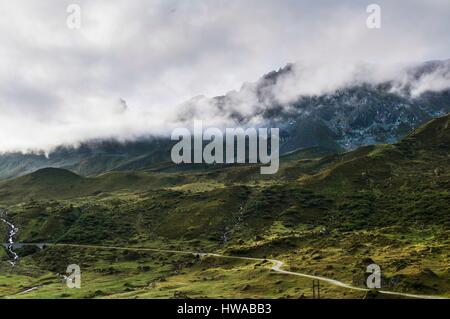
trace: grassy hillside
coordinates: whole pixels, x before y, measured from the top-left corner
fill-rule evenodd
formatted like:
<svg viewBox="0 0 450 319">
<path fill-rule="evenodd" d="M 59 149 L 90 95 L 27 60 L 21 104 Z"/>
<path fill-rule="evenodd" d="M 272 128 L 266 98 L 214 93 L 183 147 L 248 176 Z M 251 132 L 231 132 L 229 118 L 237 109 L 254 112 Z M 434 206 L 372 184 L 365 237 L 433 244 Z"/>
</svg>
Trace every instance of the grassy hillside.
<svg viewBox="0 0 450 319">
<path fill-rule="evenodd" d="M 286 262 L 286 269 L 324 276 L 363 286 L 366 266 L 375 262 L 382 267 L 385 289 L 413 293 L 450 296 L 449 240 L 450 224 L 448 204 L 450 200 L 450 171 L 449 167 L 450 115 L 431 121 L 396 144 L 369 146 L 344 154 L 334 154 L 322 149 L 301 150 L 284 156 L 279 174 L 272 176 L 261 176 L 257 165 L 200 168 L 178 172 L 163 171 L 110 173 L 88 178 L 60 169 L 46 169 L 12 180 L 0 182 L 0 205 L 8 210 L 9 216 L 19 228 L 17 241 L 132 247 L 153 247 L 183 250 L 210 251 L 239 256 L 273 257 Z M 303 294 L 310 298 L 310 281 L 272 274 L 268 265 L 204 259 L 180 262 L 175 255 L 158 255 L 157 262 L 144 254 L 129 254 L 78 247 L 73 254 L 61 247 L 50 247 L 42 251 L 24 252 L 17 268 L 12 271 L 4 261 L 0 266 L 9 276 L 0 275 L 0 295 L 9 296 L 32 284 L 44 285 L 28 296 L 77 297 L 243 297 L 296 298 Z M 51 274 L 64 272 L 64 265 L 73 260 L 82 262 L 89 280 L 85 291 L 66 292 Z M 324 296 L 332 298 L 362 298 L 364 294 L 333 287 L 326 287 Z M 11 276 L 16 276 L 19 284 L 11 284 Z"/>
</svg>

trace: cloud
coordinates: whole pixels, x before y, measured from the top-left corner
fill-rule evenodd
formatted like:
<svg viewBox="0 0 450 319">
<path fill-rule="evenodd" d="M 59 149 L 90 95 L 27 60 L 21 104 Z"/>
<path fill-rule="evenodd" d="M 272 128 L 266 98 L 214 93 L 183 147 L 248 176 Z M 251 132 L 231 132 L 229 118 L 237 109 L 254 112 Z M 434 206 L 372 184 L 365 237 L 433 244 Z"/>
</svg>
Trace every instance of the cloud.
<svg viewBox="0 0 450 319">
<path fill-rule="evenodd" d="M 223 122 L 222 114 L 213 108 L 206 98 L 197 98 L 197 105 L 190 98 L 201 95 L 212 97 L 233 90 L 225 104 L 229 109 L 249 113 L 265 105 L 255 98 L 254 88 L 250 83 L 240 91 L 241 83 L 253 81 L 269 70 L 277 69 L 289 62 L 300 61 L 294 77 L 284 79 L 269 96 L 283 104 L 300 95 L 331 90 L 362 77 L 389 78 L 392 68 L 358 74 L 361 61 L 385 65 L 448 58 L 450 44 L 447 39 L 450 28 L 450 2 L 442 0 L 420 1 L 377 1 L 382 10 L 382 28 L 378 30 L 366 29 L 366 1 L 231 0 L 199 1 L 154 0 L 112 1 L 89 0 L 77 1 L 82 10 L 82 28 L 76 31 L 66 27 L 66 7 L 75 1 L 39 0 L 1 1 L 0 9 L 3 14 L 0 25 L 0 151 L 40 149 L 48 150 L 60 144 L 75 144 L 86 139 L 115 137 L 121 139 L 131 139 L 144 134 L 161 134 L 176 125 L 180 115 L 196 109 L 212 123 Z M 417 81 L 411 93 L 420 94 L 427 90 L 438 90 L 448 86 L 448 74 L 435 73 Z"/>
<path fill-rule="evenodd" d="M 417 97 L 426 92 L 437 92 L 445 90 L 450 88 L 450 60 L 446 60 L 444 64 L 440 65 L 434 70 L 432 72 L 426 73 L 415 79 L 411 79 L 411 89 L 410 89 L 412 97 Z"/>
</svg>

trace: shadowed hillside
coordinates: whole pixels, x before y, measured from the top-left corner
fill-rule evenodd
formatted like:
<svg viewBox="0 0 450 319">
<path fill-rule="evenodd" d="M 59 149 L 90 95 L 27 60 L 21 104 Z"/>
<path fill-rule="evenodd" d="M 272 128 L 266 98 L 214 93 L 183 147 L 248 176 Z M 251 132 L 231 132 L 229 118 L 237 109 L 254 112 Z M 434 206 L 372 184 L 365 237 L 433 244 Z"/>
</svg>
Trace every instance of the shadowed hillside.
<svg viewBox="0 0 450 319">
<path fill-rule="evenodd" d="M 258 165 L 211 166 L 180 172 L 126 172 L 108 173 L 88 178 L 60 169 L 43 169 L 22 177 L 0 183 L 0 204 L 8 210 L 8 216 L 19 228 L 18 241 L 69 244 L 131 246 L 150 246 L 169 249 L 215 251 L 237 256 L 275 257 L 284 261 L 288 270 L 321 275 L 360 285 L 367 264 L 376 263 L 381 266 L 389 289 L 403 292 L 448 295 L 450 290 L 448 263 L 450 217 L 448 208 L 450 183 L 449 154 L 450 114 L 429 122 L 396 144 L 367 146 L 345 154 L 335 154 L 319 149 L 308 149 L 290 153 L 282 158 L 280 172 L 273 176 L 260 176 Z M 291 295 L 295 286 L 275 282 L 263 268 L 249 275 L 252 280 L 245 289 L 236 283 L 243 278 L 225 269 L 233 269 L 232 262 L 223 262 L 209 284 L 227 288 L 224 294 L 231 297 L 238 293 L 248 296 L 257 296 L 263 288 L 271 297 Z M 115 280 L 115 271 L 132 276 L 145 276 L 145 270 L 130 273 L 115 255 L 99 251 L 87 251 L 80 247 L 78 254 L 91 261 L 85 264 L 86 271 L 96 278 Z M 24 272 L 30 264 L 44 271 L 60 272 L 71 257 L 60 248 L 52 247 L 39 252 L 20 251 Z M 210 272 L 208 260 L 196 260 L 179 264 L 165 275 L 172 284 L 188 278 L 194 282 L 201 281 Z M 202 286 L 194 284 L 180 289 L 193 296 L 201 296 Z M 124 255 L 126 265 L 146 260 L 142 254 Z M 123 292 L 125 288 L 117 287 L 113 289 L 105 287 L 105 296 Z M 112 270 L 105 270 L 100 258 L 112 258 Z M 328 296 L 343 297 L 345 293 L 330 289 L 323 290 Z M 148 295 L 128 286 L 130 295 Z M 175 288 L 167 287 L 174 294 Z M 176 259 L 166 258 L 169 263 Z"/>
</svg>

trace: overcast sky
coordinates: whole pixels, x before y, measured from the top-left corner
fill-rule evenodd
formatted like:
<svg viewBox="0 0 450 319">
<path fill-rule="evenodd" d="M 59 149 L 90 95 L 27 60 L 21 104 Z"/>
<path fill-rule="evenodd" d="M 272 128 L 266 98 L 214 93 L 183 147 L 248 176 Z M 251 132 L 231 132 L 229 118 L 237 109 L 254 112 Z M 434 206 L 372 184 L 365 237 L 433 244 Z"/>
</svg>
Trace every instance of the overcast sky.
<svg viewBox="0 0 450 319">
<path fill-rule="evenodd" d="M 390 64 L 450 58 L 450 0 L 363 1 L 239 0 L 115 0 L 62 1 L 58 0 L 0 0 L 0 126 L 0 151 L 36 149 L 49 149 L 61 143 L 72 144 L 86 139 L 109 137 L 131 138 L 146 133 L 160 132 L 169 127 L 173 116 L 179 109 L 181 103 L 197 95 L 216 96 L 240 88 L 243 82 L 254 81 L 262 75 L 289 62 L 300 62 L 305 65 L 347 65 L 362 61 L 383 64 Z M 381 6 L 381 29 L 368 29 L 366 7 L 373 2 Z M 81 29 L 67 28 L 67 6 L 74 3 L 81 7 Z"/>
</svg>

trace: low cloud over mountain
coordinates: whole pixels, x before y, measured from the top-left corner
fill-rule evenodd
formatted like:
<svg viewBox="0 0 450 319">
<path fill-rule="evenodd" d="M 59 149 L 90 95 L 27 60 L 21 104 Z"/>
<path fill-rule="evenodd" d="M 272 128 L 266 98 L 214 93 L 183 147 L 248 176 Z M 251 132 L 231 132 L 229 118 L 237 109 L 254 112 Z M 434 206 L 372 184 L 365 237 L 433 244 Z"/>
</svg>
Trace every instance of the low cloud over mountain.
<svg viewBox="0 0 450 319">
<path fill-rule="evenodd" d="M 183 120 L 190 120 L 189 115 L 201 115 L 209 125 L 226 125 L 230 118 L 258 123 L 268 116 L 263 112 L 281 107 L 289 109 L 299 98 L 331 94 L 337 90 L 363 83 L 378 84 L 392 81 L 391 91 L 417 98 L 425 92 L 446 90 L 449 86 L 448 66 L 425 72 L 423 76 L 404 71 L 419 61 L 448 58 L 450 50 L 448 39 L 450 4 L 446 1 L 380 1 L 382 22 L 382 29 L 367 29 L 367 2 L 361 1 L 236 1 L 117 1 L 113 3 L 101 1 L 78 1 L 81 8 L 81 29 L 69 29 L 66 25 L 68 3 L 45 0 L 34 2 L 19 0 L 0 4 L 4 16 L 0 24 L 1 47 L 0 72 L 0 151 L 50 150 L 62 144 L 75 145 L 87 140 L 109 138 L 128 140 L 150 134 L 162 134 Z M 279 69 L 289 61 L 297 62 L 273 84 L 267 77 L 267 88 L 250 83 L 269 70 Z M 226 97 L 219 100 L 193 96 L 218 96 L 231 91 Z"/>
</svg>

